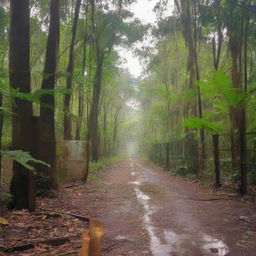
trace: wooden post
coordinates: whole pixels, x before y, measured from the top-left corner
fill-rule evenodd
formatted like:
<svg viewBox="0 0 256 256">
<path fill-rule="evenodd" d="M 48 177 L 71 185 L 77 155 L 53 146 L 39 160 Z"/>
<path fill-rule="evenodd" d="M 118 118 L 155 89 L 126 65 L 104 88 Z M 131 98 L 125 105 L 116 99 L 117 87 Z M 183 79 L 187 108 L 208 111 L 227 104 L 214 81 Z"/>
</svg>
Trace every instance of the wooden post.
<svg viewBox="0 0 256 256">
<path fill-rule="evenodd" d="M 213 135 L 213 141 L 214 153 L 214 157 L 215 173 L 215 186 L 216 188 L 221 187 L 220 176 L 220 164 L 219 159 L 220 161 L 219 156 L 219 135 Z"/>
<path fill-rule="evenodd" d="M 83 233 L 82 240 L 82 247 L 79 251 L 79 252 L 78 256 L 90 256 L 89 252 L 90 240 L 89 230 L 87 230 Z"/>
<path fill-rule="evenodd" d="M 90 218 L 89 226 L 90 234 L 90 241 L 89 256 L 100 256 L 101 252 L 101 240 L 105 233 L 104 228 L 100 221 L 96 220 L 97 219 Z"/>
<path fill-rule="evenodd" d="M 93 218 L 90 218 L 89 225 L 89 230 L 87 230 L 83 233 L 82 240 L 82 246 L 80 250 L 79 251 L 78 256 L 100 256 L 101 254 L 101 240 L 104 235 L 105 232 L 104 227 L 101 222 Z"/>
<path fill-rule="evenodd" d="M 246 141 L 246 137 L 245 133 L 241 133 L 240 136 L 240 180 L 240 193 L 242 194 L 246 194 L 247 192 L 247 172 L 246 168 L 247 154 Z"/>
</svg>

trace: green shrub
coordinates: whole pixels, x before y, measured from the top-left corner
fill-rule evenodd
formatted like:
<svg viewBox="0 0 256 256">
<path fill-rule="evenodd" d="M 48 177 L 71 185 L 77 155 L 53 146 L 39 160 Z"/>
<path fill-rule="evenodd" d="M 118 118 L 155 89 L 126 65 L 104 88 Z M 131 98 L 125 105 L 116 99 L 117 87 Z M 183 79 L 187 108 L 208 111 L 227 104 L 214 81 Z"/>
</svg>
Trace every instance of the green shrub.
<svg viewBox="0 0 256 256">
<path fill-rule="evenodd" d="M 113 158 L 106 158 L 102 159 L 97 162 L 89 162 L 89 173 L 88 180 L 96 180 L 99 176 L 100 172 L 104 169 L 109 165 L 113 163 L 116 159 L 116 157 L 111 157 Z"/>
</svg>

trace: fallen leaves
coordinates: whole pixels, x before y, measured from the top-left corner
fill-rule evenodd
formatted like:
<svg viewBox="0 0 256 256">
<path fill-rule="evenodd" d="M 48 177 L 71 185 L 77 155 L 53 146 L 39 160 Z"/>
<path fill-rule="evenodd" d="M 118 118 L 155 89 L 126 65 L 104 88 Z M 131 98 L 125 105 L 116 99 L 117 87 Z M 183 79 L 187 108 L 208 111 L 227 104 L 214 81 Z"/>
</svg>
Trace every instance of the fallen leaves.
<svg viewBox="0 0 256 256">
<path fill-rule="evenodd" d="M 37 256 L 76 255 L 76 256 L 81 245 L 81 237 L 84 230 L 88 227 L 87 216 L 92 216 L 87 212 L 85 212 L 85 200 L 86 194 L 84 185 L 78 182 L 73 186 L 69 186 L 68 188 L 60 187 L 58 194 L 60 196 L 53 198 L 39 198 L 37 202 L 37 209 L 35 212 L 31 213 L 26 210 L 12 211 L 7 212 L 3 217 L 0 217 L 0 224 L 6 226 L 0 235 L 0 256 L 6 255 L 5 252 L 9 251 L 8 255 L 18 256 Z M 72 198 L 76 198 L 79 194 L 79 199 L 74 201 Z M 47 211 L 40 209 L 47 206 Z M 77 215 L 82 212 L 85 216 Z"/>
<path fill-rule="evenodd" d="M 9 225 L 9 222 L 4 218 L 0 217 L 0 224 L 3 225 Z"/>
</svg>

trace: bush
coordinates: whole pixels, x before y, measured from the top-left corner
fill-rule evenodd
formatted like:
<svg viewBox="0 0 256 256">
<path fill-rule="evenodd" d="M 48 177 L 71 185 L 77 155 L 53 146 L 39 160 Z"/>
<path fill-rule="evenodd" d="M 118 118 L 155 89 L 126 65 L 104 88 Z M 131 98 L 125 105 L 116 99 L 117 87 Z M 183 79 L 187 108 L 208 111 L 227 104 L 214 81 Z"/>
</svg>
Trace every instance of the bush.
<svg viewBox="0 0 256 256">
<path fill-rule="evenodd" d="M 97 162 L 89 162 L 89 173 L 88 180 L 96 180 L 99 176 L 100 172 L 109 165 L 113 163 L 116 159 L 115 157 L 111 158 L 106 158 L 102 159 Z"/>
</svg>

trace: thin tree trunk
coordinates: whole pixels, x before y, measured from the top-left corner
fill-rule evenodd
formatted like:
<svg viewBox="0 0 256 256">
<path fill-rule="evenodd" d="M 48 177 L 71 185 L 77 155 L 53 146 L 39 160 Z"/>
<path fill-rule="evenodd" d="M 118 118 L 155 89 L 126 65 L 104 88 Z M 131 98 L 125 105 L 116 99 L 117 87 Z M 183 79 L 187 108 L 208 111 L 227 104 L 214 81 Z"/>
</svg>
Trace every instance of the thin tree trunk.
<svg viewBox="0 0 256 256">
<path fill-rule="evenodd" d="M 3 115 L 4 114 L 0 113 L 0 150 L 2 150 L 2 139 L 3 123 Z M 2 171 L 1 173 L 2 169 L 1 171 L 2 167 L 2 155 L 0 152 L 0 185 L 1 187 L 1 183 Z M 1 92 L 0 94 L 0 105 L 2 108 L 3 100 L 3 96 Z"/>
<path fill-rule="evenodd" d="M 70 47 L 69 57 L 69 61 L 67 69 L 67 89 L 71 89 L 72 87 L 72 83 L 74 67 L 74 50 L 76 34 L 77 29 L 77 25 L 79 17 L 80 8 L 81 4 L 81 0 L 77 0 L 75 9 L 74 20 L 72 28 L 72 35 Z M 64 140 L 71 140 L 72 138 L 71 118 L 70 111 L 70 105 L 71 97 L 70 93 L 65 95 L 64 106 Z"/>
<path fill-rule="evenodd" d="M 103 153 L 106 158 L 107 154 L 107 113 L 109 106 L 109 101 L 107 102 L 105 102 L 104 107 L 103 120 L 103 124 L 104 138 Z"/>
<path fill-rule="evenodd" d="M 30 93 L 30 19 L 29 0 L 10 0 L 10 28 L 9 63 L 9 75 L 11 88 L 18 89 L 23 93 Z M 31 125 L 32 119 L 32 103 L 28 101 L 15 98 L 12 107 L 15 115 L 13 115 L 12 144 L 13 149 L 31 152 L 32 150 L 32 143 L 31 139 L 32 129 Z M 34 179 L 32 173 L 18 163 L 14 161 L 13 171 L 13 175 L 11 183 L 11 190 L 14 200 L 14 207 L 18 209 L 27 208 L 30 210 L 35 210 L 35 196 L 34 198 L 35 191 L 30 189 L 33 187 Z"/>
<path fill-rule="evenodd" d="M 55 106 L 54 93 L 53 94 L 49 94 L 41 96 L 40 107 L 40 118 L 39 124 L 40 142 L 38 146 L 39 158 L 44 161 L 50 164 L 52 166 L 49 168 L 45 166 L 40 166 L 39 171 L 47 175 L 49 179 L 47 186 L 49 188 L 53 188 L 57 186 L 56 175 L 56 148 L 55 125 L 54 114 L 55 110 Z M 55 86 L 57 63 L 58 50 L 59 46 L 60 22 L 60 18 L 59 14 L 60 8 L 60 0 L 52 0 L 50 7 L 50 23 L 49 30 L 46 53 L 45 61 L 44 74 L 44 78 L 42 82 L 42 89 L 50 90 L 54 90 Z"/>
<path fill-rule="evenodd" d="M 97 49 L 97 68 L 95 76 L 93 91 L 93 96 L 92 103 L 90 111 L 89 126 L 89 135 L 91 147 L 91 153 L 92 161 L 97 162 L 99 158 L 98 145 L 98 126 L 99 106 L 100 96 L 102 75 L 103 63 L 104 55 L 100 56 L 100 55 Z"/>
<path fill-rule="evenodd" d="M 118 120 L 121 108 L 121 106 L 118 106 L 115 113 L 114 120 L 114 124 L 113 135 L 112 139 L 113 137 L 112 144 L 113 142 L 112 147 L 112 154 L 115 154 L 115 149 L 116 141 L 118 133 Z"/>
<path fill-rule="evenodd" d="M 81 85 L 79 85 L 78 100 L 79 101 L 78 104 L 78 118 L 76 130 L 76 137 L 75 135 L 76 140 L 80 140 L 81 138 L 81 129 L 83 116 L 84 108 L 84 104 L 83 89 Z"/>
<path fill-rule="evenodd" d="M 191 10 L 190 1 L 188 0 L 174 0 L 181 18 L 182 28 L 183 26 L 183 34 L 187 49 L 188 49 L 188 58 L 187 63 L 188 67 L 187 67 L 189 74 L 189 88 L 194 88 L 196 80 L 200 80 L 197 55 L 196 42 L 196 36 L 193 37 Z M 195 166 L 191 167 L 195 170 L 201 171 L 204 167 L 205 149 L 205 139 L 204 130 L 199 130 L 200 144 L 197 145 L 198 151 L 192 155 L 192 158 L 197 158 L 197 165 L 195 162 Z M 200 89 L 197 85 L 196 87 L 197 91 L 197 96 L 196 103 L 193 109 L 194 115 L 199 117 L 197 118 L 202 118 L 203 114 Z M 193 142 L 194 139 L 192 134 L 189 134 L 188 139 L 189 139 L 189 143 L 188 147 L 195 146 Z M 193 29 L 196 30 L 196 27 Z"/>
</svg>

